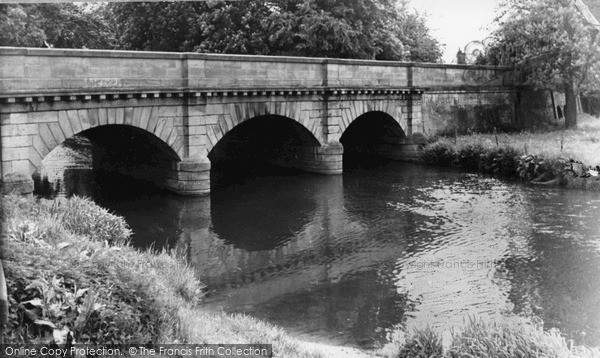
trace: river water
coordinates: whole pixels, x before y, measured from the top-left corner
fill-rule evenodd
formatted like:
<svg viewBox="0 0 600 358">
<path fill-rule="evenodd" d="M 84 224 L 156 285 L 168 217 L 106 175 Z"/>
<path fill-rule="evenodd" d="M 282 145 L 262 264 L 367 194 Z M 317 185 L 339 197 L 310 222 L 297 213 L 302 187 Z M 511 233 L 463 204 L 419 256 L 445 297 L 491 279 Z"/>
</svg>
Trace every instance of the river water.
<svg viewBox="0 0 600 358">
<path fill-rule="evenodd" d="M 243 312 L 281 326 L 296 337 L 310 341 L 368 349 L 382 346 L 396 333 L 427 325 L 443 330 L 463 323 L 470 316 L 495 319 L 517 315 L 543 321 L 546 328 L 556 327 L 578 344 L 600 345 L 600 193 L 527 186 L 478 175 L 403 163 L 389 163 L 346 171 L 341 177 L 284 172 L 243 170 L 244 174 L 213 170 L 211 197 L 201 198 L 181 197 L 123 180 L 104 181 L 94 176 L 83 154 L 63 147 L 45 159 L 45 166 L 36 182 L 39 196 L 85 195 L 127 219 L 134 232 L 133 245 L 176 248 L 185 251 L 200 280 L 209 286 L 205 306 L 228 312 Z"/>
</svg>

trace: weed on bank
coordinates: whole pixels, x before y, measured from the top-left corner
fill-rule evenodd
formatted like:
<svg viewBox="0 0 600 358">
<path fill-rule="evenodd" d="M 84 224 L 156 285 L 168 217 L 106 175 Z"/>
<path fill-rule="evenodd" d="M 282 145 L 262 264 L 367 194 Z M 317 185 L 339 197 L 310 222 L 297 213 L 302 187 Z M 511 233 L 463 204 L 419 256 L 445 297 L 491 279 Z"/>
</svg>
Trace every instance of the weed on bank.
<svg viewBox="0 0 600 358">
<path fill-rule="evenodd" d="M 448 337 L 446 342 L 441 334 L 429 327 L 415 330 L 409 338 L 402 344 L 398 358 L 484 358 L 600 358 L 600 350 L 579 346 L 574 346 L 571 342 L 567 342 L 557 329 L 553 329 L 546 331 L 540 326 L 517 317 L 500 322 L 487 322 L 470 317 L 463 327 L 457 327 Z"/>
<path fill-rule="evenodd" d="M 196 280 L 193 271 L 182 257 L 170 252 L 139 251 L 128 245 L 131 232 L 123 218 L 116 216 L 87 199 L 77 198 L 48 200 L 13 196 L 2 197 L 3 231 L 3 259 L 9 298 L 9 320 L 7 329 L 4 333 L 4 343 L 50 344 L 85 343 L 102 345 L 187 343 L 198 344 L 272 344 L 275 357 L 322 357 L 321 353 L 302 347 L 301 343 L 289 337 L 279 328 L 244 315 L 234 315 L 204 311 L 201 304 L 204 286 Z"/>
<path fill-rule="evenodd" d="M 518 179 L 537 184 L 600 190 L 600 118 L 583 116 L 578 129 L 549 131 L 533 133 L 489 134 L 472 134 L 449 137 L 434 138 L 423 148 L 421 159 L 426 164 L 441 166 L 448 166 L 495 175 L 501 177 Z"/>
</svg>

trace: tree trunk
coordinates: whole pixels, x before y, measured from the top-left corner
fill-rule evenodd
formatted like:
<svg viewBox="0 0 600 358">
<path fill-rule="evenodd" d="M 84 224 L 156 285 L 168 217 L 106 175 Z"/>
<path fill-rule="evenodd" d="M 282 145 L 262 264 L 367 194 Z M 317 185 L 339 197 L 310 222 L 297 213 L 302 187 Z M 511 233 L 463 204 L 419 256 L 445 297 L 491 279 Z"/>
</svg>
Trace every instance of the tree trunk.
<svg viewBox="0 0 600 358">
<path fill-rule="evenodd" d="M 564 112 L 565 118 L 565 128 L 577 128 L 577 100 L 578 92 L 574 89 L 572 84 L 566 86 L 565 93 L 565 114 Z"/>
</svg>

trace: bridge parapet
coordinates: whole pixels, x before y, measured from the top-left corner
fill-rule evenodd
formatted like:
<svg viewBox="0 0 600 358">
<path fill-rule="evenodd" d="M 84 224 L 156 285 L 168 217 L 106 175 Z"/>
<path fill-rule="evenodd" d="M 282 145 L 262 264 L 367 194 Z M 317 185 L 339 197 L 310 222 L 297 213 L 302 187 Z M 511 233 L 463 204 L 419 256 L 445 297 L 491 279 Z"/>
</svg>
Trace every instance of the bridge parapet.
<svg viewBox="0 0 600 358">
<path fill-rule="evenodd" d="M 242 93 L 253 90 L 286 91 L 292 90 L 363 89 L 379 90 L 386 89 L 453 89 L 461 87 L 513 87 L 517 83 L 508 69 L 497 67 L 404 63 L 400 62 L 310 58 L 182 53 L 57 49 L 5 48 L 0 48 L 0 98 L 32 97 L 108 93 L 120 94 L 136 93 L 235 91 Z"/>
</svg>

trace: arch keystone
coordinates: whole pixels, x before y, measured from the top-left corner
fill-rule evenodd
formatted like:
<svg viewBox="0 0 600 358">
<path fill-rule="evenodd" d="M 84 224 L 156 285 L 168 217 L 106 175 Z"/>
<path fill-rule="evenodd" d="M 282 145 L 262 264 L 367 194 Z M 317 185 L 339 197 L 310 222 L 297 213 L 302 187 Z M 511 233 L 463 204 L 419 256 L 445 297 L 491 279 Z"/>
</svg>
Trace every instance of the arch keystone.
<svg viewBox="0 0 600 358">
<path fill-rule="evenodd" d="M 82 110 L 78 110 L 77 112 L 81 126 L 81 131 L 91 128 L 91 125 L 88 116 L 88 110 L 86 109 Z"/>
<path fill-rule="evenodd" d="M 107 124 L 111 125 L 112 124 L 116 124 L 116 108 L 112 107 L 111 107 L 107 109 Z"/>
<path fill-rule="evenodd" d="M 97 108 L 92 108 L 94 109 L 89 109 L 88 114 L 88 118 L 90 122 L 91 127 L 97 127 L 99 124 L 99 109 Z"/>
<path fill-rule="evenodd" d="M 124 119 L 123 124 L 129 125 L 133 125 L 133 116 L 134 108 L 132 107 L 126 107 L 124 110 Z"/>
<path fill-rule="evenodd" d="M 125 113 L 125 109 L 123 107 L 120 107 L 116 108 L 116 113 L 115 124 L 124 124 Z"/>
</svg>

